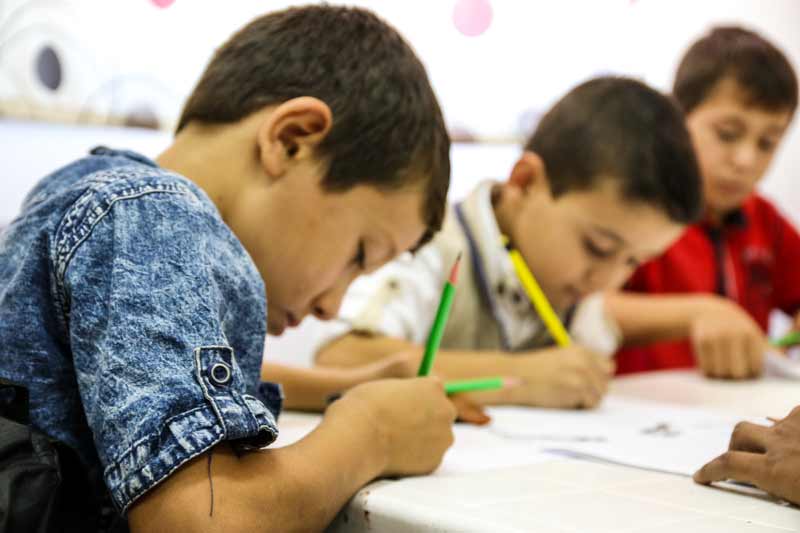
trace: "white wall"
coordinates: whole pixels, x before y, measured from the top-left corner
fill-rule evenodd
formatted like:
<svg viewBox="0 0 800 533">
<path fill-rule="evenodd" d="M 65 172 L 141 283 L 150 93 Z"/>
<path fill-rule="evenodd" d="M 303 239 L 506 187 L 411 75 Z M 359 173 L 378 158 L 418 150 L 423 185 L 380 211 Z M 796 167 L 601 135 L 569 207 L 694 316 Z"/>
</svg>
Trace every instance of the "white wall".
<svg viewBox="0 0 800 533">
<path fill-rule="evenodd" d="M 369 7 L 396 26 L 414 46 L 426 64 L 451 128 L 493 141 L 506 140 L 526 134 L 532 119 L 574 84 L 598 73 L 623 73 L 637 76 L 662 89 L 668 89 L 676 62 L 689 43 L 713 24 L 736 23 L 758 30 L 777 43 L 796 66 L 800 66 L 800 0 L 486 0 L 492 6 L 493 20 L 487 31 L 476 38 L 460 34 L 453 22 L 454 0 L 357 0 L 346 3 Z M 164 10 L 155 6 L 171 2 L 140 0 L 3 0 L 0 4 L 0 114 L 28 117 L 56 115 L 69 120 L 110 119 L 144 109 L 153 113 L 162 126 L 169 127 L 215 47 L 254 16 L 298 2 L 259 0 L 177 0 Z M 785 205 L 800 205 L 800 188 L 794 184 L 800 168 L 800 134 L 795 120 L 763 189 Z M 36 77 L 35 60 L 43 46 L 51 46 L 61 57 L 63 84 L 54 92 L 43 87 Z"/>
</svg>

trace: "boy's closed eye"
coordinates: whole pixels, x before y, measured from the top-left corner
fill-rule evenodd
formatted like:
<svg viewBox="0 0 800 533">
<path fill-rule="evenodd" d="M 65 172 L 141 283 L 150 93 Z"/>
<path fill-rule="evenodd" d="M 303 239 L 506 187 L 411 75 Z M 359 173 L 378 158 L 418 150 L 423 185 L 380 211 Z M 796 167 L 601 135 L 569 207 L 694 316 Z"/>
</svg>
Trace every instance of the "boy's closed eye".
<svg viewBox="0 0 800 533">
<path fill-rule="evenodd" d="M 367 262 L 366 257 L 366 250 L 365 245 L 363 240 L 359 240 L 357 247 L 356 253 L 352 262 L 362 271 L 366 270 L 366 266 Z"/>
<path fill-rule="evenodd" d="M 714 127 L 714 132 L 716 133 L 719 140 L 725 143 L 731 143 L 739 141 L 744 136 L 745 128 L 737 122 L 733 123 L 727 122 L 723 124 L 719 124 Z"/>
<path fill-rule="evenodd" d="M 758 146 L 761 151 L 768 153 L 772 152 L 777 147 L 778 141 L 774 139 L 770 138 L 761 138 L 758 142 Z"/>
<path fill-rule="evenodd" d="M 627 266 L 632 269 L 637 269 L 643 262 L 643 261 L 635 257 L 631 256 L 626 261 L 626 266 Z"/>
<path fill-rule="evenodd" d="M 584 247 L 590 255 L 599 259 L 611 259 L 619 254 L 619 249 L 617 245 L 609 246 L 603 246 L 588 237 L 584 237 Z M 626 266 L 633 269 L 637 268 L 644 262 L 637 257 L 631 256 L 625 259 Z"/>
<path fill-rule="evenodd" d="M 599 259 L 608 259 L 613 257 L 617 252 L 617 246 L 607 247 L 602 246 L 591 238 L 589 237 L 583 237 L 583 246 L 590 255 Z"/>
</svg>

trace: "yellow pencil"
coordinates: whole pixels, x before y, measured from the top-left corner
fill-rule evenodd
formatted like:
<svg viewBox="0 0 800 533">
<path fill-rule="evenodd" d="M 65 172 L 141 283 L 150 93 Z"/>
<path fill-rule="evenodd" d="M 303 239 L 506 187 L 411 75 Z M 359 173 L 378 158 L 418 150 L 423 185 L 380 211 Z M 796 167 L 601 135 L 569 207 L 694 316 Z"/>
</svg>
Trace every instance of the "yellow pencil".
<svg viewBox="0 0 800 533">
<path fill-rule="evenodd" d="M 522 284 L 524 289 L 548 330 L 555 341 L 561 347 L 566 347 L 570 346 L 571 342 L 569 335 L 541 289 L 541 288 L 519 252 L 511 246 L 509 241 L 505 238 L 505 244 L 516 273 Z"/>
</svg>

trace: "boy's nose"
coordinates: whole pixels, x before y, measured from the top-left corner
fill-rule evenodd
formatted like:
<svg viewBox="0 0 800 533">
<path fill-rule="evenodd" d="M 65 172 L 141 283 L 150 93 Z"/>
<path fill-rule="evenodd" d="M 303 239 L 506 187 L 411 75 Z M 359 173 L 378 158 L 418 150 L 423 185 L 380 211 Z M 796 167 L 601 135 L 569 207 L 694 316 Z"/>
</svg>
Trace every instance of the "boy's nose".
<svg viewBox="0 0 800 533">
<path fill-rule="evenodd" d="M 617 265 L 613 264 L 601 265 L 603 266 L 596 265 L 587 271 L 584 280 L 583 292 L 587 294 L 598 291 L 608 289 L 614 279 L 619 276 L 619 269 Z"/>
<path fill-rule="evenodd" d="M 341 299 L 334 303 L 330 298 L 324 297 L 326 298 L 321 298 L 316 301 L 312 309 L 313 314 L 317 319 L 325 321 L 330 320 L 337 316 L 341 303 Z"/>
<path fill-rule="evenodd" d="M 748 170 L 755 166 L 758 160 L 757 148 L 749 145 L 743 145 L 738 148 L 734 154 L 734 162 L 738 169 L 743 170 Z"/>
<path fill-rule="evenodd" d="M 312 311 L 314 316 L 320 320 L 331 320 L 337 316 L 347 289 L 350 284 L 350 279 L 337 284 L 321 294 L 313 301 Z"/>
</svg>

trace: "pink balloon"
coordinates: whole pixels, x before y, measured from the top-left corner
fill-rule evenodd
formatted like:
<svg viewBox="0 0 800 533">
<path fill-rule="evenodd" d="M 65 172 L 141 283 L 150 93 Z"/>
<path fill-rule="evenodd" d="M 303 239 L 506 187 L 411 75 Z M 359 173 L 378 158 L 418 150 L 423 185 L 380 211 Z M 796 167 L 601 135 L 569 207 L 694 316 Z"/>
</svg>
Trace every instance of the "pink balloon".
<svg viewBox="0 0 800 533">
<path fill-rule="evenodd" d="M 454 7 L 453 20 L 456 27 L 464 35 L 472 37 L 477 36 L 485 32 L 491 23 L 492 19 L 492 9 L 489 0 L 459 0 Z"/>
<path fill-rule="evenodd" d="M 151 0 L 151 3 L 155 5 L 155 6 L 163 9 L 167 8 L 173 4 L 175 0 Z"/>
</svg>

